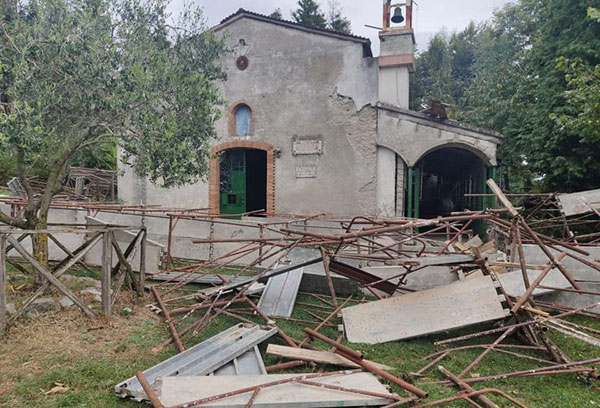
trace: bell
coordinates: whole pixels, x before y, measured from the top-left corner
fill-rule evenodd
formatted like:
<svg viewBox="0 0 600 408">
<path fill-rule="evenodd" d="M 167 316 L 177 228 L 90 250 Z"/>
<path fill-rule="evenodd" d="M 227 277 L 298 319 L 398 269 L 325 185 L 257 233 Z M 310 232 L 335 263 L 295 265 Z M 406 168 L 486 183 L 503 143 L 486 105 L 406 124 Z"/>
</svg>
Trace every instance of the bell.
<svg viewBox="0 0 600 408">
<path fill-rule="evenodd" d="M 391 19 L 392 22 L 395 23 L 401 23 L 404 21 L 404 17 L 403 17 L 401 8 L 395 8 L 394 11 L 394 13 Z"/>
</svg>

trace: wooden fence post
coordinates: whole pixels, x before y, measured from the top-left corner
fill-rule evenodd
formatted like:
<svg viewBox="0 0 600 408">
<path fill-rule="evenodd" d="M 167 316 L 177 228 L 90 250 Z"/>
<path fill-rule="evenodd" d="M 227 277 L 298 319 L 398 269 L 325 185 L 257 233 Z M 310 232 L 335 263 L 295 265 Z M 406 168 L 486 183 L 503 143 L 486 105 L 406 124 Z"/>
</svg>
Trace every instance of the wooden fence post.
<svg viewBox="0 0 600 408">
<path fill-rule="evenodd" d="M 102 256 L 102 267 L 101 290 L 102 310 L 104 315 L 109 316 L 111 313 L 111 295 L 110 291 L 111 287 L 112 255 L 111 236 L 109 229 L 103 233 Z"/>
<path fill-rule="evenodd" d="M 143 296 L 144 294 L 145 277 L 146 271 L 146 257 L 147 235 L 147 228 L 142 226 L 143 230 L 141 238 L 139 272 L 139 281 L 137 289 L 138 291 L 138 296 Z"/>
</svg>

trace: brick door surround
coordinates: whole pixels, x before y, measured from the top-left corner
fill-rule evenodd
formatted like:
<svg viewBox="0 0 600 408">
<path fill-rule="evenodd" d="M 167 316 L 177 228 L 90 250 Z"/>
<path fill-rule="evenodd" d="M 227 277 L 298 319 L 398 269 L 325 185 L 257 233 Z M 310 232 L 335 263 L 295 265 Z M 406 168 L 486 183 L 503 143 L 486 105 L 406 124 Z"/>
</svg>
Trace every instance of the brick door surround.
<svg viewBox="0 0 600 408">
<path fill-rule="evenodd" d="M 213 147 L 210 152 L 209 177 L 209 206 L 211 215 L 220 215 L 220 157 L 219 153 L 232 149 L 251 149 L 266 151 L 266 196 L 266 211 L 267 215 L 275 215 L 275 192 L 274 173 L 275 159 L 273 146 L 267 143 L 250 140 L 234 140 L 222 143 Z"/>
</svg>

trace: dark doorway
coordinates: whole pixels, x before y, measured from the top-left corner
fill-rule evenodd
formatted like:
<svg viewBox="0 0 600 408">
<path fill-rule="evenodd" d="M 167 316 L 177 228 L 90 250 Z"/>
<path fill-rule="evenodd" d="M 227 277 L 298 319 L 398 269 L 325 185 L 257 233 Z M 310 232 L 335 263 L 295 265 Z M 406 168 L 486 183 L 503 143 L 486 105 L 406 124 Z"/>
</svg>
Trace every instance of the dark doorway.
<svg viewBox="0 0 600 408">
<path fill-rule="evenodd" d="M 260 210 L 266 211 L 266 177 L 267 173 L 266 158 L 266 151 L 255 149 L 231 149 L 225 151 L 222 155 L 220 161 L 220 212 L 223 214 L 240 214 Z"/>
<path fill-rule="evenodd" d="M 246 158 L 247 170 L 246 175 L 247 201 L 246 210 L 247 212 L 260 210 L 266 211 L 266 184 L 267 177 L 266 152 L 262 150 L 248 149 L 250 150 L 246 150 Z"/>
<path fill-rule="evenodd" d="M 464 197 L 469 193 L 480 193 L 485 191 L 485 185 L 488 169 L 483 161 L 476 155 L 468 150 L 452 147 L 446 147 L 432 151 L 421 158 L 413 168 L 409 169 L 409 184 L 412 180 L 412 186 L 408 187 L 412 193 L 412 197 L 408 197 L 407 209 L 413 208 L 413 216 L 420 218 L 432 218 L 449 215 L 453 211 L 461 211 L 467 209 L 476 210 L 482 207 L 482 199 L 478 197 Z"/>
</svg>

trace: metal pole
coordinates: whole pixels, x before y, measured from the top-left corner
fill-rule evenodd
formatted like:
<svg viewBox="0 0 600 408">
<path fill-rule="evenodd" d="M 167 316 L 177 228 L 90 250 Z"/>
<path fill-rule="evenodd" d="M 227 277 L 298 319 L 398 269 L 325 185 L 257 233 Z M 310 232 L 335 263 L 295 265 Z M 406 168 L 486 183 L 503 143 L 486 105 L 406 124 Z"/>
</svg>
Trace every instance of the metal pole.
<svg viewBox="0 0 600 408">
<path fill-rule="evenodd" d="M 151 403 L 154 408 L 165 408 L 147 380 L 142 371 L 136 372 L 136 376 L 147 396 Z"/>
<path fill-rule="evenodd" d="M 173 322 L 170 314 L 168 310 L 158 292 L 155 286 L 152 286 L 151 289 L 162 311 L 165 318 L 174 341 L 179 351 L 179 352 L 183 352 L 185 349 L 180 339 L 179 333 L 177 331 Z"/>
</svg>

